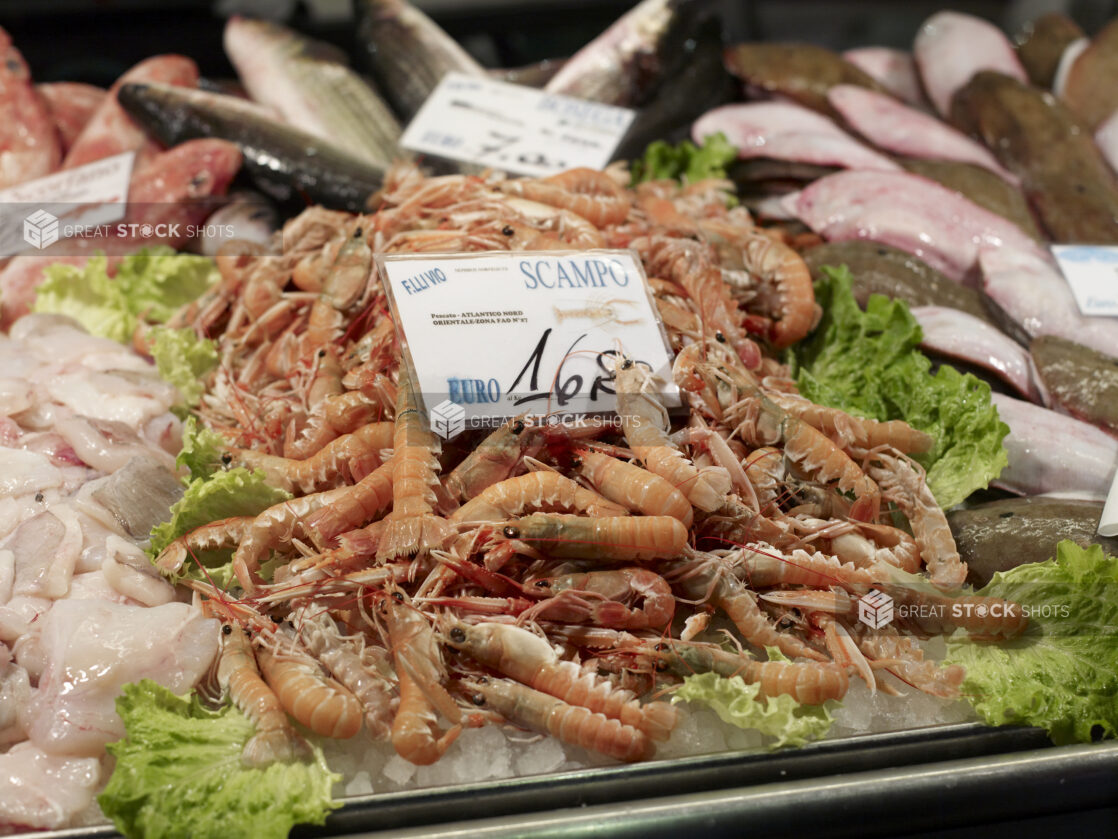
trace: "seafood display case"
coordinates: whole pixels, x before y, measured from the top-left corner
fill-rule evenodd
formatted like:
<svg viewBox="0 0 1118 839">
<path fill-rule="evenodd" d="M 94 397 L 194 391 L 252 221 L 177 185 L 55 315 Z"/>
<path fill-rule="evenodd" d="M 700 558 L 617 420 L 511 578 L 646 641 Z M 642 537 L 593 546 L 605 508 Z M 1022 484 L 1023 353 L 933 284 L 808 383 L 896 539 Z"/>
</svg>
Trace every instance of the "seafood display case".
<svg viewBox="0 0 1118 839">
<path fill-rule="evenodd" d="M 618 765 L 612 763 L 474 781 L 467 777 L 398 791 L 349 794 L 320 826 L 296 825 L 291 836 L 385 835 L 422 837 L 605 836 L 674 837 L 693 830 L 708 836 L 779 836 L 1014 837 L 1118 835 L 1118 745 L 1111 740 L 1055 746 L 1045 729 L 1022 724 L 993 727 L 969 720 L 841 736 L 774 751 L 753 747 Z M 802 223 L 792 220 L 788 241 L 819 239 L 803 259 L 815 279 L 840 260 L 867 281 L 853 292 L 864 306 L 870 292 L 897 293 L 896 274 L 921 286 L 907 298 L 912 305 L 962 311 L 1009 342 L 1029 343 L 1028 310 L 1007 299 L 994 315 L 974 290 L 954 282 L 981 263 L 980 252 L 942 250 L 915 266 L 907 253 L 884 246 L 872 256 L 827 233 L 828 217 L 849 196 L 809 193 L 812 184 L 850 168 L 897 170 L 935 184 L 912 202 L 977 194 L 1006 227 L 986 226 L 980 236 L 1018 243 L 1029 259 L 983 269 L 1044 273 L 1031 262 L 1035 240 L 1118 242 L 1118 206 L 1106 189 L 1070 184 L 1089 213 L 1069 215 L 1055 198 L 1067 172 L 1009 172 L 980 146 L 963 174 L 883 145 L 877 149 L 860 146 L 840 164 L 826 155 L 783 160 L 744 157 L 726 166 L 746 205 L 759 219 L 779 219 L 791 200 Z M 740 96 L 740 87 L 776 94 L 780 108 L 789 101 L 768 68 L 788 56 L 723 53 L 723 43 L 803 41 L 837 51 L 872 45 L 908 49 L 918 28 L 941 4 L 806 2 L 726 2 L 705 4 L 719 12 L 702 20 L 652 71 L 634 73 L 617 101 L 638 110 L 632 127 L 617 149 L 617 159 L 638 159 L 653 140 L 676 141 L 734 127 L 710 114 Z M 156 52 L 189 54 L 201 68 L 204 90 L 243 93 L 222 43 L 222 16 L 275 7 L 292 27 L 331 44 L 355 68 L 369 65 L 347 3 L 87 2 L 68 0 L 56 3 L 11 3 L 0 8 L 0 26 L 12 36 L 40 81 L 80 81 L 107 87 L 134 63 Z M 634 4 L 556 0 L 460 3 L 416 2 L 483 66 L 517 68 L 505 77 L 527 85 L 555 76 L 548 60 L 574 53 Z M 1024 561 L 1043 561 L 1052 553 L 1038 538 L 1063 538 L 1116 551 L 1116 539 L 1096 535 L 1099 503 L 1036 497 L 1013 503 L 1008 490 L 980 490 L 945 516 L 977 588 Z M 240 135 L 245 167 L 237 182 L 267 193 L 271 211 L 289 220 L 311 202 L 360 213 L 392 160 L 354 162 L 348 153 L 297 135 L 283 137 L 255 162 L 249 149 L 261 135 Z M 215 114 L 167 84 L 127 84 L 118 95 L 124 110 L 168 146 L 253 129 L 257 103 Z M 989 138 L 1035 105 L 1032 100 L 997 109 L 1016 94 L 991 74 L 955 97 L 954 121 L 974 137 Z M 1021 347 L 996 373 L 969 366 L 993 383 L 995 403 L 1009 418 L 1020 396 L 1041 403 L 1060 387 L 1036 380 L 1040 348 L 1031 360 Z M 953 4 L 953 8 L 997 21 L 1011 32 L 1037 13 L 1035 4 L 991 1 Z M 830 79 L 798 100 L 857 125 L 857 90 L 844 103 L 827 89 L 844 79 Z M 1112 1 L 1067 3 L 1081 34 L 1094 35 L 1118 10 Z M 400 58 L 387 98 L 395 112 L 414 114 L 430 90 L 411 93 L 405 59 Z M 37 832 L 46 838 L 116 836 L 111 825 Z M 57 49 L 57 13 L 73 23 L 78 47 L 63 54 Z M 1084 458 L 1106 460 L 1113 443 L 1084 437 Z M 1103 327 L 1082 332 L 1103 359 L 1112 333 Z M 1082 361 L 1060 344 L 1048 345 L 1053 367 Z M 780 320 L 768 319 L 764 341 L 780 347 Z M 1113 416 L 1091 419 L 1112 440 L 1118 427 Z M 1019 495 L 1037 493 L 1030 474 L 1008 489 Z M 883 190 L 875 212 L 888 213 L 897 193 Z M 880 188 L 871 176 L 852 190 L 860 198 Z M 762 144 L 773 139 L 752 124 L 742 130 Z M 1099 388 L 1118 400 L 1118 373 Z M 934 313 L 923 312 L 919 325 L 934 335 Z M 1000 304 L 1006 287 L 990 284 L 988 294 Z M 924 101 L 921 113 L 935 112 L 952 106 Z M 822 624 L 805 629 L 805 638 L 823 637 Z M 435 161 L 438 171 L 457 171 L 455 164 Z M 500 236 L 522 235 L 507 225 Z M 859 89 L 885 90 L 874 81 Z"/>
</svg>

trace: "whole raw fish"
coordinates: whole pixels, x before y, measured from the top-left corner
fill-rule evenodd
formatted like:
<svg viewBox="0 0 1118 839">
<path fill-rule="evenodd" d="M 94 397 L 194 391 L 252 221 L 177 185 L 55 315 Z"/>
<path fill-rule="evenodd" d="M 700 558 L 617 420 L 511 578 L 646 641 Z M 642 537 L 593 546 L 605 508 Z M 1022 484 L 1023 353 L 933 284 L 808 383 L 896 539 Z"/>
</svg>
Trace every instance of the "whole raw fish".
<svg viewBox="0 0 1118 839">
<path fill-rule="evenodd" d="M 996 572 L 1005 571 L 1026 563 L 1043 562 L 1053 558 L 1058 541 L 1069 539 L 1084 547 L 1099 543 L 1108 555 L 1118 555 L 1118 539 L 1099 536 L 1096 531 L 1103 511 L 1102 502 L 1041 496 L 1003 499 L 948 512 L 947 516 L 960 556 L 968 567 L 968 582 L 979 588 L 987 584 Z"/>
<path fill-rule="evenodd" d="M 675 72 L 669 73 L 657 89 L 653 100 L 640 109 L 614 153 L 614 159 L 627 159 L 639 157 L 651 142 L 661 139 L 670 139 L 707 111 L 732 100 L 736 91 L 736 82 L 725 69 L 721 59 L 721 34 L 719 21 L 713 18 L 706 21 L 682 49 L 680 65 Z"/>
<path fill-rule="evenodd" d="M 117 98 L 118 91 L 126 83 L 155 82 L 186 87 L 195 87 L 198 80 L 198 68 L 191 59 L 176 55 L 161 55 L 146 59 L 129 70 L 115 82 L 102 102 L 73 143 L 63 162 L 63 168 L 71 168 L 110 156 L 133 150 L 137 152 L 134 168 L 141 167 L 159 153 L 161 147 L 146 132 L 131 119 L 121 106 Z"/>
<path fill-rule="evenodd" d="M 1043 241 L 1045 237 L 1041 232 L 1028 203 L 1021 189 L 985 168 L 972 164 L 953 161 L 907 158 L 900 158 L 899 162 L 905 170 L 930 179 L 961 194 L 974 203 L 1009 220 L 1034 239 Z"/>
<path fill-rule="evenodd" d="M 1085 317 L 1081 315 L 1069 286 L 1053 263 L 1044 255 L 1004 247 L 984 249 L 978 258 L 986 294 L 1031 337 L 1054 334 L 1111 355 L 1118 353 L 1118 319 L 1102 317 Z"/>
<path fill-rule="evenodd" d="M 1034 402 L 1039 401 L 1040 394 L 1035 381 L 1029 354 L 1022 346 L 988 322 L 956 309 L 937 306 L 921 306 L 910 309 L 919 324 L 923 333 L 921 347 L 933 353 L 962 361 L 991 373 L 1016 390 L 1018 394 Z"/>
<path fill-rule="evenodd" d="M 737 149 L 739 158 L 761 157 L 822 166 L 834 166 L 853 169 L 896 171 L 900 167 L 890 159 L 859 142 L 842 130 L 830 119 L 812 110 L 788 102 L 752 102 L 722 106 L 704 114 L 692 125 L 692 136 L 697 144 L 710 134 L 722 132 Z"/>
<path fill-rule="evenodd" d="M 7 32 L 0 28 L 0 189 L 49 174 L 61 162 L 61 152 L 57 135 L 46 102 L 32 84 L 29 68 Z"/>
<path fill-rule="evenodd" d="M 193 235 L 192 229 L 206 219 L 216 205 L 213 198 L 223 194 L 241 165 L 241 155 L 235 145 L 219 140 L 197 140 L 184 143 L 158 155 L 133 174 L 129 188 L 127 213 L 121 221 L 113 224 L 109 234 L 61 240 L 34 255 L 16 256 L 0 273 L 0 327 L 7 327 L 17 318 L 28 312 L 45 266 L 59 261 L 80 265 L 99 250 L 111 258 L 123 256 L 141 247 L 159 244 L 180 247 Z"/>
<path fill-rule="evenodd" d="M 1062 13 L 1052 12 L 1043 15 L 1026 24 L 1016 38 L 1018 57 L 1025 69 L 1030 82 L 1039 87 L 1048 88 L 1052 86 L 1061 56 L 1069 44 L 1085 36 L 1080 26 L 1073 20 Z"/>
<path fill-rule="evenodd" d="M 424 13 L 405 0 L 361 0 L 358 4 L 361 20 L 358 31 L 374 78 L 403 124 L 410 121 L 445 74 L 454 71 L 475 76 L 483 76 L 487 73 L 472 57 Z"/>
<path fill-rule="evenodd" d="M 915 256 L 897 248 L 868 240 L 852 240 L 839 242 L 829 242 L 803 251 L 802 255 L 815 280 L 822 276 L 821 267 L 847 265 L 853 278 L 852 289 L 858 304 L 864 308 L 871 294 L 880 294 L 892 299 L 901 299 L 911 306 L 944 306 L 960 310 L 992 326 L 996 325 L 987 311 L 980 293 L 953 281 Z"/>
<path fill-rule="evenodd" d="M 1040 336 L 1030 344 L 1029 350 L 1044 388 L 1055 407 L 1079 419 L 1089 422 L 1118 438 L 1118 356 L 1104 354 L 1071 340 L 1054 336 Z"/>
<path fill-rule="evenodd" d="M 831 87 L 842 84 L 857 85 L 881 92 L 887 91 L 869 75 L 839 55 L 825 48 L 809 44 L 795 43 L 748 43 L 726 48 L 724 58 L 727 68 L 744 82 L 747 92 L 790 99 L 808 108 L 830 116 L 836 116 L 827 99 L 827 94 Z"/>
<path fill-rule="evenodd" d="M 104 100 L 107 94 L 104 89 L 88 84 L 68 82 L 37 84 L 37 89 L 45 101 L 58 134 L 64 155 L 68 151 L 85 126 Z"/>
<path fill-rule="evenodd" d="M 225 50 L 252 98 L 276 111 L 290 124 L 315 136 L 325 139 L 378 166 L 387 167 L 401 154 L 398 145 L 401 128 L 389 107 L 367 81 L 342 63 L 322 57 L 324 52 L 316 43 L 279 24 L 234 16 L 227 22 L 224 35 Z"/>
<path fill-rule="evenodd" d="M 1115 19 L 1100 31 L 1069 67 L 1060 96 L 1070 109 L 1094 131 L 1106 120 L 1118 111 L 1118 19 Z"/>
<path fill-rule="evenodd" d="M 1011 183 L 1017 183 L 1017 178 L 1004 169 L 987 149 L 934 117 L 903 104 L 890 96 L 853 85 L 837 85 L 828 92 L 828 100 L 844 121 L 863 137 L 878 148 L 904 156 L 971 163 L 988 169 Z"/>
<path fill-rule="evenodd" d="M 956 94 L 952 108 L 952 122 L 983 141 L 995 154 L 1000 162 L 1020 178 L 1026 194 L 1054 242 L 1118 243 L 1118 180 L 1101 155 L 1088 130 L 1053 96 L 996 72 L 980 72 Z"/>
<path fill-rule="evenodd" d="M 261 112 L 260 106 L 239 98 L 163 85 L 127 85 L 120 91 L 120 100 L 132 115 L 168 144 L 201 137 L 215 137 L 235 143 L 243 152 L 246 170 L 271 193 L 286 191 L 285 198 L 295 191 L 311 200 L 333 208 L 362 211 L 368 197 L 383 185 L 384 170 L 329 142 L 281 122 Z"/>
<path fill-rule="evenodd" d="M 657 85 L 672 66 L 678 66 L 680 53 L 703 16 L 706 0 L 643 0 L 571 57 L 545 87 L 546 91 L 612 105 L 629 107 L 642 105 L 650 100 Z"/>
<path fill-rule="evenodd" d="M 948 11 L 941 11 L 928 18 L 921 26 L 914 42 L 913 52 L 925 91 L 938 112 L 945 116 L 949 113 L 953 94 L 981 70 L 994 70 L 1024 82 L 1026 74 L 1008 38 L 995 25 L 974 16 Z"/>
<path fill-rule="evenodd" d="M 1044 253 L 1034 241 L 1009 221 L 976 205 L 957 193 L 923 177 L 903 172 L 845 171 L 820 179 L 789 200 L 789 209 L 807 225 L 830 241 L 868 239 L 897 247 L 915 255 L 952 279 L 960 282 L 977 268 L 979 251 L 984 247 L 1020 250 L 1044 259 Z"/>
<path fill-rule="evenodd" d="M 280 226 L 278 211 L 262 194 L 248 190 L 239 190 L 229 195 L 228 202 L 216 210 L 208 217 L 201 233 L 192 245 L 200 253 L 207 256 L 216 256 L 221 246 L 226 242 L 234 239 L 261 244 L 267 246 L 272 242 L 273 236 Z"/>
<path fill-rule="evenodd" d="M 1036 405 L 994 392 L 992 399 L 1000 418 L 1011 428 L 1005 442 L 1010 462 L 993 484 L 1017 494 L 1028 495 L 1057 492 L 1093 500 L 1105 499 L 1118 467 L 1118 441 L 1093 425 Z"/>
<path fill-rule="evenodd" d="M 912 106 L 930 110 L 930 104 L 925 96 L 922 88 L 914 59 L 910 53 L 893 48 L 876 46 L 851 49 L 842 53 L 842 57 L 877 81 L 886 91 Z"/>
</svg>

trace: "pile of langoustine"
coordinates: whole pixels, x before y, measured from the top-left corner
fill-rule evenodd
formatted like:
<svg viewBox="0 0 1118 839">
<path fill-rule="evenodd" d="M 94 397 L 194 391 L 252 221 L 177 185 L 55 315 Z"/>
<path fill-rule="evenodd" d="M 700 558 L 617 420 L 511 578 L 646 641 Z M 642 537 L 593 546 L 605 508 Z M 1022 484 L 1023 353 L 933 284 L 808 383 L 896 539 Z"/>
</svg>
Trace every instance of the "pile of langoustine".
<svg viewBox="0 0 1118 839">
<path fill-rule="evenodd" d="M 580 169 L 535 181 L 498 175 L 425 177 L 412 165 L 393 169 L 374 213 L 358 216 L 312 208 L 287 224 L 275 251 L 231 245 L 218 258 L 222 282 L 173 321 L 216 338 L 221 359 L 198 414 L 228 442 L 223 463 L 259 469 L 294 497 L 255 516 L 223 520 L 187 533 L 160 553 L 158 567 L 175 575 L 201 551 L 232 547 L 236 585 L 224 592 L 210 581 L 188 582 L 226 626 L 217 679 L 259 727 L 244 756 L 256 765 L 298 754 L 301 745 L 287 714 L 323 736 L 390 738 L 397 753 L 414 764 L 434 763 L 466 725 L 505 720 L 627 761 L 648 758 L 673 729 L 677 710 L 658 695 L 684 675 L 711 670 L 760 684 L 762 697 L 784 694 L 814 705 L 844 696 L 852 674 L 876 689 L 895 691 L 895 680 L 941 697 L 956 697 L 963 673 L 927 660 L 913 635 L 963 629 L 988 639 L 1016 635 L 1027 622 L 1018 605 L 960 594 L 965 572 L 945 520 L 910 455 L 928 449 L 931 439 L 902 422 L 873 422 L 810 403 L 798 395 L 783 366 L 764 352 L 803 338 L 819 316 L 808 271 L 778 231 L 757 228 L 744 208 L 728 208 L 723 182 L 654 182 L 629 190 L 617 175 Z M 479 441 L 467 435 L 441 449 L 403 366 L 373 253 L 624 247 L 639 253 L 676 355 L 673 374 L 690 407 L 685 422 L 671 424 L 648 372 L 619 354 L 613 381 L 621 430 L 512 419 Z M 857 597 L 879 588 L 920 615 L 873 631 L 856 618 Z M 779 648 L 784 661 L 752 656 L 747 649 Z M 892 511 L 904 514 L 908 530 L 883 523 Z M 964 600 L 967 609 L 927 608 Z"/>
</svg>

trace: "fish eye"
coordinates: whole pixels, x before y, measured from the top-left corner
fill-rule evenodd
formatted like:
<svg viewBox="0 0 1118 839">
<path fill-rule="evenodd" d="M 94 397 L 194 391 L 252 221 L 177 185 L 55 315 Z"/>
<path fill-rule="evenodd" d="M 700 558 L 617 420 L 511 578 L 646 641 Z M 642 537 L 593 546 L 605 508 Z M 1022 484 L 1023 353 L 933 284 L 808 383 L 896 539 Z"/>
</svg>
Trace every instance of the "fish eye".
<svg viewBox="0 0 1118 839">
<path fill-rule="evenodd" d="M 449 633 L 451 640 L 460 643 L 466 641 L 466 634 L 462 628 L 458 627 L 453 627 Z"/>
<path fill-rule="evenodd" d="M 226 624 L 222 626 L 222 633 L 227 636 L 232 633 L 232 626 Z"/>
<path fill-rule="evenodd" d="M 511 526 L 505 526 L 502 531 L 503 535 L 507 538 L 512 539 L 519 537 L 520 533 L 519 529 L 515 527 Z"/>
<path fill-rule="evenodd" d="M 474 693 L 471 698 L 471 702 L 476 706 L 483 706 L 485 703 L 485 697 L 479 693 Z"/>
<path fill-rule="evenodd" d="M 549 588 L 551 583 L 547 580 L 538 580 L 533 584 L 537 587 L 542 588 Z"/>
<path fill-rule="evenodd" d="M 399 602 L 404 602 L 404 596 L 402 592 L 397 591 L 392 593 L 392 597 Z"/>
</svg>

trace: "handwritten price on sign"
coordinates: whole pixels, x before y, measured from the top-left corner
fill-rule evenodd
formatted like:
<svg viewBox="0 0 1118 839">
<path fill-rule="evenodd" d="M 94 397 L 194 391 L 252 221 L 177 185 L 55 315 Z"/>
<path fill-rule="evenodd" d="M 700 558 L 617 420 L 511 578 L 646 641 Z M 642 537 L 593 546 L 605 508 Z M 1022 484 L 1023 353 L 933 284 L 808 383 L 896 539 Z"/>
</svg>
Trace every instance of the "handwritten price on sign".
<svg viewBox="0 0 1118 839">
<path fill-rule="evenodd" d="M 565 407 L 573 400 L 581 395 L 587 378 L 576 372 L 564 378 L 564 366 L 587 337 L 588 333 L 581 334 L 570 344 L 557 369 L 552 384 L 554 390 L 540 390 L 539 379 L 540 368 L 553 330 L 548 327 L 543 333 L 516 378 L 508 389 L 508 393 L 513 396 L 526 375 L 530 372 L 528 384 L 529 394 L 514 398 L 514 405 L 518 407 L 542 400 L 549 400 L 554 397 L 559 408 Z M 596 402 L 602 394 L 615 395 L 615 391 L 611 385 L 614 379 L 614 365 L 619 355 L 615 349 L 596 351 L 595 363 L 600 373 L 594 376 L 586 396 L 590 402 Z M 646 362 L 636 361 L 644 366 L 651 368 Z"/>
</svg>

